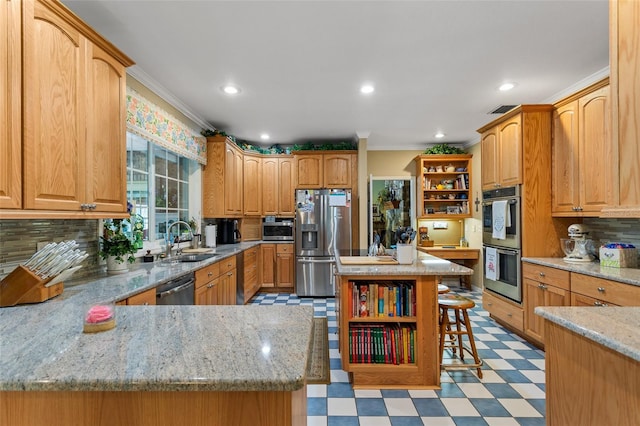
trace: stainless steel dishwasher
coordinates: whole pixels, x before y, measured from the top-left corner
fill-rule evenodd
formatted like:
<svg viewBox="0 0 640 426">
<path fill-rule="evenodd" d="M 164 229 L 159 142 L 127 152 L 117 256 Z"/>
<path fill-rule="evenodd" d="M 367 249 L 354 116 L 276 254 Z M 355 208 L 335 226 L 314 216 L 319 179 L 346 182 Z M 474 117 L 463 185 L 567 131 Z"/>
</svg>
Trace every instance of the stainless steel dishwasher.
<svg viewBox="0 0 640 426">
<path fill-rule="evenodd" d="M 195 283 L 195 276 L 193 272 L 159 285 L 156 289 L 156 305 L 194 305 L 195 299 L 194 287 Z"/>
</svg>

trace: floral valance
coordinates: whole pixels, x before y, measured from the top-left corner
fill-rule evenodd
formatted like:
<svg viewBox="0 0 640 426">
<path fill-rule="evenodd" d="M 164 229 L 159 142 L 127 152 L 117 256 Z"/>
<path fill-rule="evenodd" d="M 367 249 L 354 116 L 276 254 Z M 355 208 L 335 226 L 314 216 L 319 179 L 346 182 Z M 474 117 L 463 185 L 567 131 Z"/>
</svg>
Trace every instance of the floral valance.
<svg viewBox="0 0 640 426">
<path fill-rule="evenodd" d="M 200 136 L 174 117 L 129 87 L 127 87 L 127 114 L 126 121 L 128 130 L 182 156 L 192 159 L 206 166 L 206 138 Z"/>
</svg>

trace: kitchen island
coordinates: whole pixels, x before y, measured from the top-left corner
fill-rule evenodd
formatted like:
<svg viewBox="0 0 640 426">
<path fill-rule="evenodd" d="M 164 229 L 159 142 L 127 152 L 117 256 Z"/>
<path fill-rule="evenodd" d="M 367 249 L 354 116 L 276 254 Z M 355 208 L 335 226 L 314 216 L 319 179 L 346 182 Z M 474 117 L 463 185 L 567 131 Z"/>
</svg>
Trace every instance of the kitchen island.
<svg viewBox="0 0 640 426">
<path fill-rule="evenodd" d="M 377 264 L 346 264 L 337 260 L 336 310 L 339 333 L 339 345 L 343 371 L 348 371 L 353 388 L 393 388 L 432 389 L 440 387 L 440 365 L 438 349 L 438 317 L 437 284 L 441 276 L 471 275 L 474 270 L 425 253 L 415 252 L 412 264 L 389 264 L 384 260 Z M 363 262 L 371 262 L 370 258 L 363 256 Z M 350 262 L 358 261 L 350 258 Z"/>
<path fill-rule="evenodd" d="M 94 281 L 66 287 L 62 296 L 37 305 L 25 305 L 0 309 L 0 425 L 114 426 L 135 425 L 228 425 L 233 424 L 306 425 L 306 369 L 311 341 L 313 309 L 308 306 L 116 306 L 116 328 L 91 335 L 82 333 L 84 312 L 92 304 L 116 301 L 203 266 L 206 262 L 165 265 L 155 264 L 138 266 L 125 276 L 102 277 Z M 208 262 L 217 261 L 243 248 L 237 247 Z"/>
<path fill-rule="evenodd" d="M 587 425 L 640 425 L 640 332 L 637 327 L 640 322 L 640 307 L 538 307 L 534 311 L 545 319 L 546 379 L 546 412 L 547 424 L 554 426 Z"/>
</svg>

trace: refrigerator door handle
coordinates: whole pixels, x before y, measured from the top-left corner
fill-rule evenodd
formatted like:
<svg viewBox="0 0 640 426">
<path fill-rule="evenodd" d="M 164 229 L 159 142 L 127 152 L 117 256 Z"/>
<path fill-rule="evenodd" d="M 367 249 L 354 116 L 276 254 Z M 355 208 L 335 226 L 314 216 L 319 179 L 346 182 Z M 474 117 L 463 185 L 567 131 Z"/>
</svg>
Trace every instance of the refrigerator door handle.
<svg viewBox="0 0 640 426">
<path fill-rule="evenodd" d="M 318 260 L 314 259 L 303 258 L 299 258 L 296 260 L 300 263 L 335 263 L 335 258 Z"/>
</svg>

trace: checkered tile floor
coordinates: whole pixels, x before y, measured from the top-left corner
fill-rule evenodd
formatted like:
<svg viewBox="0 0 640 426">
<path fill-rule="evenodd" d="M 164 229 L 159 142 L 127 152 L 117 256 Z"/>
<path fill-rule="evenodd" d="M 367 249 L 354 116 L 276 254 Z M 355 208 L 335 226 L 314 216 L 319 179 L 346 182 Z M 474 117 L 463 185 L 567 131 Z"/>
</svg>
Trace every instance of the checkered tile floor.
<svg viewBox="0 0 640 426">
<path fill-rule="evenodd" d="M 331 298 L 300 298 L 295 295 L 260 293 L 252 300 L 253 304 L 313 305 L 316 317 L 328 317 L 331 372 L 331 385 L 308 385 L 308 426 L 411 426 L 418 425 L 441 426 L 463 426 L 488 425 L 492 426 L 531 425 L 545 425 L 545 390 L 544 353 L 495 323 L 482 308 L 480 292 L 460 291 L 461 295 L 472 298 L 477 305 L 469 314 L 479 355 L 484 362 L 482 379 L 478 379 L 475 370 L 451 370 L 442 372 L 440 390 L 352 390 L 347 375 L 341 368 L 336 331 L 335 300 Z"/>
</svg>

